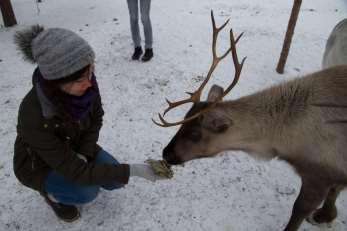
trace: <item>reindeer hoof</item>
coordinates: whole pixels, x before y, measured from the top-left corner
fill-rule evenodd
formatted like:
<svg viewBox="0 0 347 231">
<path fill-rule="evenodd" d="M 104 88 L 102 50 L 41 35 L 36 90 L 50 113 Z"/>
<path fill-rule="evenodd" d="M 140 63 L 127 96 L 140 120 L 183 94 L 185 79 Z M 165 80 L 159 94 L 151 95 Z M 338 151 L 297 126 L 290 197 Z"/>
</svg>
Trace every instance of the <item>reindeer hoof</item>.
<svg viewBox="0 0 347 231">
<path fill-rule="evenodd" d="M 310 223 L 314 225 L 324 224 L 331 224 L 333 221 L 337 216 L 337 210 L 335 206 L 333 208 L 327 209 L 321 208 L 313 212 L 306 220 Z"/>
<path fill-rule="evenodd" d="M 315 215 L 317 211 L 313 213 L 308 217 L 307 216 L 306 221 L 315 226 L 327 228 L 331 228 L 332 226 L 332 222 L 317 221 L 315 218 Z"/>
</svg>

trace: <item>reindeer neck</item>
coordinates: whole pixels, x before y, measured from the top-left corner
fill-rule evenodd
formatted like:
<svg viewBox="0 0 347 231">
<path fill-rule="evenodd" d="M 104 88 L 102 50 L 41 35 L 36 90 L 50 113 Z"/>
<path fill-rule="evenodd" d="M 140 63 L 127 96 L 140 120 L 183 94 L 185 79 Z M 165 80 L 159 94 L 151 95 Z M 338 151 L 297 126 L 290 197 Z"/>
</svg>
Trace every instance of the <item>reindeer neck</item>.
<svg viewBox="0 0 347 231">
<path fill-rule="evenodd" d="M 285 141 L 286 133 L 295 126 L 301 117 L 305 116 L 308 101 L 311 94 L 311 81 L 299 79 L 269 88 L 257 93 L 240 98 L 236 100 L 222 102 L 218 105 L 224 109 L 233 122 L 229 137 L 232 145 L 231 149 L 240 149 L 257 153 L 261 156 L 267 155 L 275 149 L 274 144 L 278 144 Z"/>
</svg>

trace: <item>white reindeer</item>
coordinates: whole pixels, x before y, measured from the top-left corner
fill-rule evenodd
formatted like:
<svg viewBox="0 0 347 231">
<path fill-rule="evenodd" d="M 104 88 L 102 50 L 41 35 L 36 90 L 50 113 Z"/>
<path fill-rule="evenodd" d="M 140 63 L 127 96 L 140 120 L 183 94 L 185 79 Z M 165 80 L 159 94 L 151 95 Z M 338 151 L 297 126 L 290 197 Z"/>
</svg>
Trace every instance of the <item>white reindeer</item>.
<svg viewBox="0 0 347 231">
<path fill-rule="evenodd" d="M 337 24 L 331 33 L 326 44 L 326 46 L 323 58 L 322 67 L 324 69 L 334 66 L 347 64 L 347 19 L 344 19 Z"/>
</svg>

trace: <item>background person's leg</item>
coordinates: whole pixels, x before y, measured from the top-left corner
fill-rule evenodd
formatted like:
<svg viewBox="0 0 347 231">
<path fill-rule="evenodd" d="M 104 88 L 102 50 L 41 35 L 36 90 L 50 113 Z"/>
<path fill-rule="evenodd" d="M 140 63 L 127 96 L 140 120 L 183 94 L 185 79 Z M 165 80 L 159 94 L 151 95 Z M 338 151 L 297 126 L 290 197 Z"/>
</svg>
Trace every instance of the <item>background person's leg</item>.
<svg viewBox="0 0 347 231">
<path fill-rule="evenodd" d="M 144 29 L 145 41 L 145 49 L 150 49 L 152 48 L 153 38 L 152 27 L 150 17 L 150 10 L 151 0 L 140 0 L 141 22 L 142 21 Z"/>
<path fill-rule="evenodd" d="M 119 163 L 112 155 L 105 151 L 106 150 L 101 149 L 98 153 L 95 160 L 96 163 L 99 164 L 105 163 L 106 164 L 118 165 Z M 101 187 L 107 190 L 111 190 L 116 189 L 123 187 L 124 187 L 124 184 L 118 183 L 119 182 L 115 182 L 106 185 L 102 185 Z"/>
<path fill-rule="evenodd" d="M 141 40 L 139 28 L 138 19 L 138 0 L 127 0 L 128 8 L 129 9 L 130 21 L 131 32 L 134 45 L 135 49 L 137 47 L 141 47 Z"/>
<path fill-rule="evenodd" d="M 51 195 L 54 199 L 63 204 L 70 205 L 82 204 L 90 202 L 96 198 L 98 194 L 99 190 L 99 186 L 85 186 L 77 185 L 67 179 L 61 174 L 55 171 L 51 171 L 46 178 L 44 184 L 44 189 L 46 193 Z"/>
</svg>

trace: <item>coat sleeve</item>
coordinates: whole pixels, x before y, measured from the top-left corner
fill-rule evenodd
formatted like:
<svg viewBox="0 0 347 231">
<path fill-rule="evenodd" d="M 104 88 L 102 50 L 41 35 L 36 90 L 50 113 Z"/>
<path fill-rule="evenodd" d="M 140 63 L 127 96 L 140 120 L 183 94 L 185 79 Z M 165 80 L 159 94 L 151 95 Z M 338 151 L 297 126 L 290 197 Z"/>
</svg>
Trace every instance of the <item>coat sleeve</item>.
<svg viewBox="0 0 347 231">
<path fill-rule="evenodd" d="M 25 105 L 25 103 L 20 106 L 18 125 L 17 129 L 19 134 L 23 140 L 32 150 L 40 158 L 51 168 L 59 172 L 72 181 L 78 184 L 89 185 L 101 185 L 113 182 L 117 182 L 125 184 L 128 183 L 129 177 L 129 165 L 127 164 L 114 165 L 106 164 L 96 164 L 92 162 L 88 163 L 77 157 L 76 153 L 70 148 L 69 140 L 63 141 L 55 136 L 52 130 L 35 121 L 42 121 L 41 115 L 36 111 L 32 109 L 32 105 Z"/>
<path fill-rule="evenodd" d="M 99 136 L 99 132 L 102 126 L 104 112 L 102 107 L 101 98 L 102 97 L 98 96 L 93 106 L 91 126 L 81 135 L 80 141 L 80 145 L 77 151 L 77 152 L 82 154 L 86 156 L 89 159 L 94 160 L 95 158 L 96 153 L 97 149 L 97 143 Z"/>
</svg>

